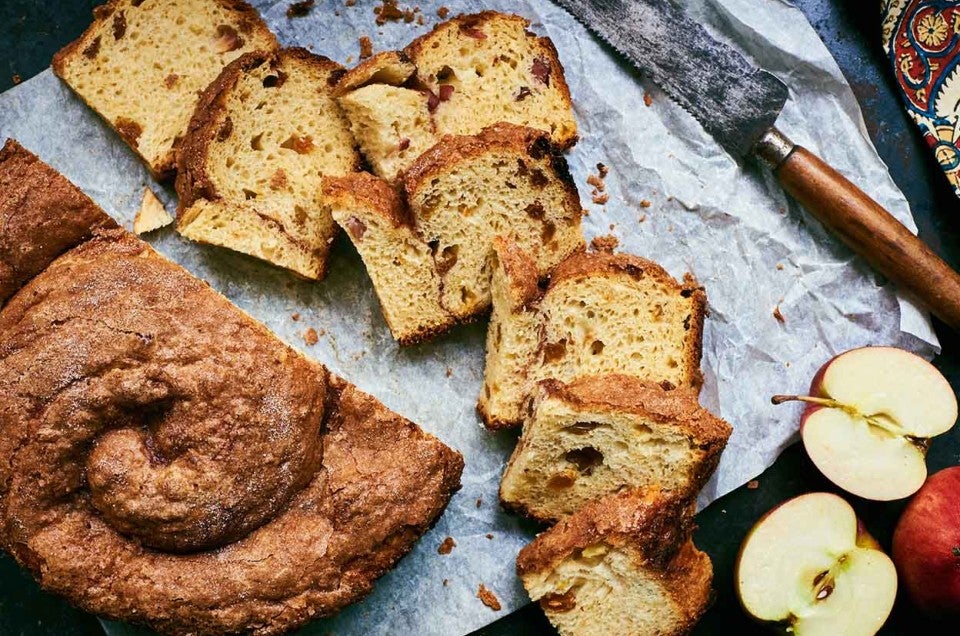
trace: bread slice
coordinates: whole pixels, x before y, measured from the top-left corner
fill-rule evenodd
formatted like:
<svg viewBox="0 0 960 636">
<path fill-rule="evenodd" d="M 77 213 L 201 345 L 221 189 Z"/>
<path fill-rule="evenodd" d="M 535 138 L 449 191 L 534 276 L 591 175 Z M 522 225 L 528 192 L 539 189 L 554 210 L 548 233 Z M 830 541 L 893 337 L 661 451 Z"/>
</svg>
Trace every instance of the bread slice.
<svg viewBox="0 0 960 636">
<path fill-rule="evenodd" d="M 175 167 L 174 145 L 186 132 L 199 95 L 227 64 L 248 51 L 276 49 L 276 39 L 252 7 L 240 0 L 112 0 L 94 10 L 94 21 L 80 37 L 57 53 L 53 60 L 53 70 L 141 156 L 156 178 L 170 177 Z"/>
<path fill-rule="evenodd" d="M 489 257 L 494 238 L 498 235 L 509 236 L 533 258 L 538 276 L 542 277 L 568 256 L 583 249 L 584 241 L 580 225 L 582 211 L 576 189 L 564 158 L 544 132 L 501 122 L 475 135 L 446 137 L 416 160 L 404 174 L 403 183 L 419 234 L 433 249 L 443 285 L 442 305 L 461 321 L 483 313 L 491 303 Z"/>
<path fill-rule="evenodd" d="M 446 135 L 473 135 L 500 121 L 546 131 L 551 141 L 561 148 L 571 147 L 577 138 L 571 98 L 555 48 L 548 38 L 538 37 L 527 30 L 530 22 L 518 16 L 486 11 L 478 14 L 461 16 L 437 25 L 431 32 L 413 41 L 401 52 L 385 52 L 368 59 L 344 75 L 338 84 L 341 101 L 362 151 L 376 173 L 392 182 L 423 152 Z"/>
<path fill-rule="evenodd" d="M 574 256 L 557 267 L 540 305 L 545 320 L 537 379 L 551 378 L 566 382 L 589 375 L 617 373 L 633 376 L 669 386 L 699 389 L 702 382 L 700 363 L 706 294 L 689 273 L 680 284 L 656 263 L 633 255 L 594 252 Z"/>
<path fill-rule="evenodd" d="M 386 321 L 394 337 L 403 345 L 415 344 L 445 330 L 455 323 L 453 316 L 443 308 L 440 302 L 440 280 L 429 247 L 415 232 L 401 196 L 385 181 L 366 172 L 342 177 L 328 177 L 323 180 L 323 195 L 328 209 L 339 226 L 344 229 L 360 255 L 372 280 Z"/>
<path fill-rule="evenodd" d="M 708 556 L 696 548 L 690 538 L 692 527 L 692 510 L 689 499 L 653 492 L 626 491 L 594 501 L 540 535 L 517 556 L 517 570 L 531 598 L 538 603 L 561 636 L 671 636 L 689 633 L 711 602 L 712 565 Z"/>
<path fill-rule="evenodd" d="M 298 47 L 274 52 L 251 52 L 232 62 L 204 92 L 179 151 L 176 186 L 180 198 L 177 231 L 191 240 L 217 245 L 260 258 L 313 280 L 324 277 L 328 251 L 337 230 L 332 218 L 319 206 L 318 195 L 322 175 L 344 175 L 359 169 L 359 158 L 345 117 L 333 97 L 331 81 L 342 68 L 334 62 Z"/>
<path fill-rule="evenodd" d="M 523 435 L 508 463 L 501 482 L 500 497 L 505 506 L 544 522 L 554 521 L 574 512 L 590 500 L 625 489 L 663 488 L 687 497 L 694 497 L 714 472 L 732 429 L 727 423 L 700 407 L 695 390 L 683 388 L 666 390 L 658 385 L 622 375 L 588 376 L 567 385 L 555 380 L 540 381 L 531 414 L 524 424 Z"/>
<path fill-rule="evenodd" d="M 555 268 L 547 290 L 520 309 L 502 297 L 494 297 L 492 330 L 517 321 L 529 322 L 531 309 L 536 306 L 537 326 L 524 328 L 523 337 L 513 341 L 509 347 L 498 346 L 495 338 L 488 338 L 487 367 L 479 408 L 487 427 L 519 426 L 522 405 L 539 379 L 556 379 L 566 383 L 588 375 L 623 374 L 673 387 L 699 388 L 702 381 L 699 369 L 706 296 L 703 290 L 689 274 L 681 285 L 656 263 L 636 256 L 603 252 L 587 252 L 573 255 Z M 514 268 L 510 285 L 522 285 L 523 268 Z M 533 360 L 525 373 L 519 372 L 518 360 Z M 506 368 L 515 374 L 511 380 L 504 379 Z"/>
<path fill-rule="evenodd" d="M 492 313 L 486 337 L 486 356 L 484 384 L 477 408 L 481 417 L 490 429 L 517 425 L 523 418 L 523 407 L 530 387 L 529 374 L 535 361 L 541 323 L 538 307 L 540 291 L 537 285 L 538 274 L 535 262 L 510 239 L 500 236 L 494 239 L 491 257 L 491 283 Z"/>
</svg>

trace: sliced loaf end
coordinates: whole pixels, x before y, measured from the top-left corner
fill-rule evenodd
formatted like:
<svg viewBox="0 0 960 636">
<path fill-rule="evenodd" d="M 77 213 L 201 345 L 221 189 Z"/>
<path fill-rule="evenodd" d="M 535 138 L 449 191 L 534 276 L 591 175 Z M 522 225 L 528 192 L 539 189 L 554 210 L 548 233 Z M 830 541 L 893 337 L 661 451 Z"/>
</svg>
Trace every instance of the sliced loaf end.
<svg viewBox="0 0 960 636">
<path fill-rule="evenodd" d="M 274 50 L 277 46 L 276 39 L 252 7 L 239 0 L 112 0 L 94 10 L 94 21 L 80 37 L 57 53 L 53 60 L 53 70 L 141 156 L 156 178 L 170 177 L 175 167 L 175 146 L 186 131 L 199 95 L 230 61 L 251 50 Z"/>
</svg>

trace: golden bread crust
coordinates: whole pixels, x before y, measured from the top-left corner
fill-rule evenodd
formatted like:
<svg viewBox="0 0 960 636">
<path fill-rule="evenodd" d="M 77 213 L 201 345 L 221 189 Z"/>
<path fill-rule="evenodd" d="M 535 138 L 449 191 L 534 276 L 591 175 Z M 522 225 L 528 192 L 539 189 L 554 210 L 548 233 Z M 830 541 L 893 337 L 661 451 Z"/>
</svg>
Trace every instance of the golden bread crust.
<svg viewBox="0 0 960 636">
<path fill-rule="evenodd" d="M 391 223 L 394 227 L 411 226 L 408 210 L 400 193 L 385 180 L 367 172 L 360 172 L 353 174 L 337 177 L 324 176 L 322 183 L 322 192 L 325 200 L 330 204 L 346 207 L 362 205 L 365 210 L 378 214 Z"/>
<path fill-rule="evenodd" d="M 402 85 L 412 76 L 416 73 L 416 66 L 407 54 L 402 51 L 384 51 L 364 60 L 350 70 L 340 73 L 334 78 L 335 84 L 335 94 L 341 95 L 371 83 L 386 83 L 398 86 Z"/>
</svg>

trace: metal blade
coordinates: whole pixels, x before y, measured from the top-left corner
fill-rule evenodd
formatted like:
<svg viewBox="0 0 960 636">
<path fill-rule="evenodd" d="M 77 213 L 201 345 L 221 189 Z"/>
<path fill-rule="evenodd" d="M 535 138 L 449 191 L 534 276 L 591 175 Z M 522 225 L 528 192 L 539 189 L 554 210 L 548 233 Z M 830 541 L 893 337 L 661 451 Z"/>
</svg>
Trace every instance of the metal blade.
<svg viewBox="0 0 960 636">
<path fill-rule="evenodd" d="M 754 66 L 739 52 L 713 38 L 705 29 L 669 0 L 554 0 L 663 88 L 665 92 L 696 118 L 721 146 L 737 158 L 749 155 L 758 138 L 774 123 L 788 96 L 788 88 L 773 75 Z"/>
</svg>

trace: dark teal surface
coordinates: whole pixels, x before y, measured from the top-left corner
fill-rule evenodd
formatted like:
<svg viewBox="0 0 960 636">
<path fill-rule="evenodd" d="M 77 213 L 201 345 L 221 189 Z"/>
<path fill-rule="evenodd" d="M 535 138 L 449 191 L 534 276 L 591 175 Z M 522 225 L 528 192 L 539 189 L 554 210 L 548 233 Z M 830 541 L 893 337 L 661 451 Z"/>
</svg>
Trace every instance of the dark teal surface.
<svg viewBox="0 0 960 636">
<path fill-rule="evenodd" d="M 960 204 L 901 106 L 879 42 L 879 1 L 799 0 L 795 3 L 804 11 L 841 66 L 860 101 L 871 138 L 912 207 L 922 238 L 956 268 L 960 268 Z M 764 512 L 788 497 L 814 490 L 831 490 L 799 446 L 793 446 L 760 478 L 757 490 L 742 488 L 719 500 L 698 516 L 697 544 L 713 557 L 717 600 L 694 634 L 742 635 L 766 633 L 744 616 L 732 591 L 732 565 L 745 532 Z M 0 0 L 0 92 L 12 86 L 15 73 L 26 79 L 46 68 L 54 52 L 78 35 L 89 22 L 93 3 L 88 0 L 39 1 L 33 0 Z M 0 555 L 0 636 L 29 635 L 83 636 L 104 634 L 96 620 L 44 592 L 7 557 Z M 956 625 L 939 625 L 922 620 L 902 598 L 881 634 L 910 636 L 958 633 Z M 848 497 L 875 537 L 888 549 L 893 528 L 904 503 L 877 504 Z M 539 609 L 529 606 L 479 631 L 477 635 L 554 634 Z M 945 352 L 934 362 L 949 379 L 955 391 L 960 389 L 960 338 L 945 327 L 936 325 Z M 928 461 L 931 470 L 960 464 L 960 426 L 933 442 Z"/>
</svg>

